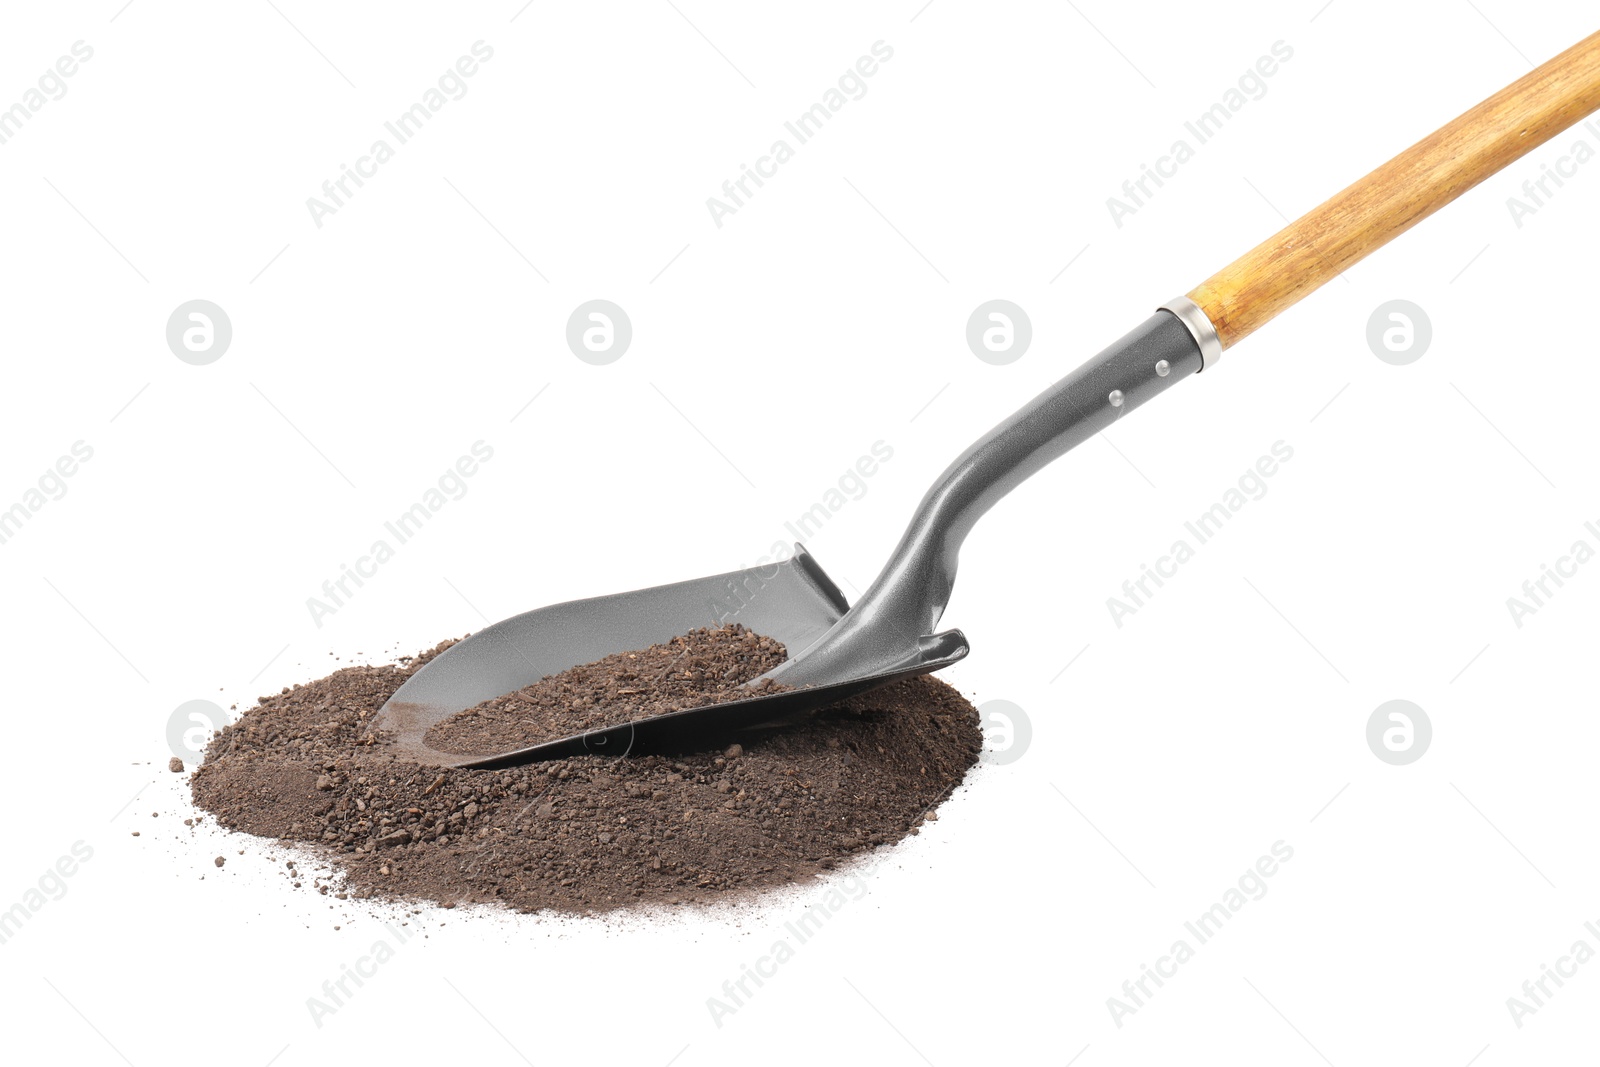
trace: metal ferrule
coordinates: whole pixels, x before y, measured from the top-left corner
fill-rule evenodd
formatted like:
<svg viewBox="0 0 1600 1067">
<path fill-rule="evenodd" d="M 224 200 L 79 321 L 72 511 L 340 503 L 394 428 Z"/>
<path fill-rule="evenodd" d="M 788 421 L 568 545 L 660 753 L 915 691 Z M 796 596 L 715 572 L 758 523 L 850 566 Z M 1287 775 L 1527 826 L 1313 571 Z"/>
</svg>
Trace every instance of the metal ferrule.
<svg viewBox="0 0 1600 1067">
<path fill-rule="evenodd" d="M 1202 360 L 1201 370 L 1208 369 L 1221 359 L 1223 346 L 1216 328 L 1200 306 L 1187 296 L 1179 296 L 1160 306 L 1159 310 L 1170 312 L 1184 324 L 1199 347 Z"/>
</svg>

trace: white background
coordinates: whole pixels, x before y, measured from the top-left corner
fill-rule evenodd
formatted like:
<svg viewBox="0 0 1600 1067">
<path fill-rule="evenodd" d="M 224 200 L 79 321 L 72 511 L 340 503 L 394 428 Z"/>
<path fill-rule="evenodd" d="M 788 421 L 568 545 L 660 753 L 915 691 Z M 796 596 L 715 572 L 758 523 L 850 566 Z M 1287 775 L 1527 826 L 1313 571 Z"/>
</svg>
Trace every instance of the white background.
<svg viewBox="0 0 1600 1067">
<path fill-rule="evenodd" d="M 184 700 L 243 701 L 347 662 L 407 652 L 533 606 L 751 564 L 878 439 L 895 455 L 808 545 L 852 597 L 872 579 L 922 491 L 961 448 L 1040 389 L 1298 213 L 1595 28 L 1587 4 L 1490 1 L 1007 4 L 532 3 L 328 5 L 107 0 L 6 10 L 0 41 L 0 105 L 10 106 L 78 39 L 95 55 L 0 151 L 5 374 L 0 506 L 13 504 L 79 439 L 95 456 L 0 552 L 8 727 L 0 908 L 16 903 L 77 840 L 94 855 L 0 952 L 7 1049 L 33 1063 L 328 1062 L 904 1063 L 1483 1063 L 1571 1062 L 1591 1052 L 1600 963 L 1587 965 L 1518 1029 L 1505 1003 L 1599 920 L 1593 653 L 1600 566 L 1586 567 L 1518 629 L 1505 602 L 1600 519 L 1592 461 L 1599 164 L 1587 166 L 1519 229 L 1505 201 L 1581 136 L 1563 134 L 1255 335 L 1207 373 L 1042 473 L 996 508 L 969 540 L 947 623 L 965 629 L 975 649 L 947 678 L 979 702 L 1005 698 L 1027 710 L 1034 738 L 1020 760 L 978 769 L 931 827 L 884 856 L 869 889 L 720 1029 L 705 1005 L 816 893 L 737 912 L 604 922 L 424 911 L 419 937 L 318 1029 L 305 1002 L 380 935 L 383 911 L 288 890 L 264 843 L 185 832 L 186 790 L 165 768 L 167 716 Z M 481 438 L 495 459 L 338 614 L 315 627 L 304 603 Z M 467 88 L 319 230 L 304 205 L 480 38 L 495 50 Z M 1115 627 L 1105 602 L 1281 439 L 1294 459 L 1137 614 Z M 881 39 L 895 54 L 830 124 L 719 230 L 704 204 Z M 1105 203 L 1281 39 L 1294 56 L 1145 208 L 1116 228 Z M 1106 1004 L 1279 839 L 1295 854 L 1225 929 L 1119 1029 Z M 1364 740 L 1368 715 L 1393 698 L 1415 700 L 1433 721 L 1433 746 L 1409 767 L 1380 763 Z M 591 367 L 565 347 L 566 317 L 597 296 L 628 310 L 635 340 L 618 363 Z M 963 339 L 968 314 L 997 296 L 1028 310 L 1033 346 L 1008 367 L 980 363 Z M 1368 315 L 1394 297 L 1427 309 L 1433 346 L 1409 367 L 1380 363 L 1364 340 Z M 221 304 L 235 332 L 223 359 L 191 367 L 166 348 L 168 314 L 195 297 Z"/>
</svg>

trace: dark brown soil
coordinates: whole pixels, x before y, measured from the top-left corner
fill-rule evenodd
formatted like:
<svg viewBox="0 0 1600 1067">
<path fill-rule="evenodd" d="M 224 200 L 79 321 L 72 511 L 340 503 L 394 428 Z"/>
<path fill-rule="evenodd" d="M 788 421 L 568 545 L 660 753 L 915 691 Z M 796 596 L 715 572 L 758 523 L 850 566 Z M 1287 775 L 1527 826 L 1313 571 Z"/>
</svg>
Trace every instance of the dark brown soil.
<svg viewBox="0 0 1600 1067">
<path fill-rule="evenodd" d="M 510 751 L 668 712 L 740 699 L 787 688 L 769 680 L 749 689 L 742 686 L 785 660 L 784 644 L 735 624 L 721 629 L 702 628 L 640 651 L 621 653 L 553 675 L 521 690 L 481 703 L 435 725 L 425 736 L 425 743 L 441 752 L 464 755 L 484 755 Z"/>
<path fill-rule="evenodd" d="M 797 882 L 916 831 L 977 761 L 982 741 L 977 710 L 948 685 L 930 677 L 911 678 L 820 712 L 803 725 L 744 735 L 727 749 L 690 755 L 617 758 L 586 756 L 501 770 L 438 769 L 399 759 L 367 729 L 372 716 L 415 669 L 453 642 L 446 642 L 406 664 L 351 667 L 264 698 L 214 739 L 192 781 L 193 799 L 228 828 L 313 848 L 347 875 L 343 889 L 317 891 L 456 904 L 489 901 L 524 911 L 600 912 L 648 904 L 715 902 Z M 741 669 L 754 672 L 771 649 L 749 635 L 715 630 L 686 642 L 731 642 L 753 656 Z M 700 684 L 695 701 L 727 691 L 729 680 L 701 667 L 702 679 L 665 679 L 683 697 Z M 591 691 L 617 693 L 640 681 L 602 672 L 590 675 Z M 625 695 L 650 708 L 663 696 L 650 692 Z M 720 647 L 699 655 L 712 664 L 730 650 Z M 571 682 L 546 679 L 544 693 Z"/>
</svg>

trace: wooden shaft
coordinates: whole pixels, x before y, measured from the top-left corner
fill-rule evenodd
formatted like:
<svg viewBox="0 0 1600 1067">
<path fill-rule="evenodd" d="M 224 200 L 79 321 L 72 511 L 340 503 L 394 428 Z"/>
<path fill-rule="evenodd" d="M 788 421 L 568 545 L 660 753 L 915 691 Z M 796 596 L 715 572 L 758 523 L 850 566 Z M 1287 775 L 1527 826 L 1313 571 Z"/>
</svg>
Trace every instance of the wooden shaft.
<svg viewBox="0 0 1600 1067">
<path fill-rule="evenodd" d="M 1500 170 L 1600 108 L 1600 35 L 1599 31 L 1433 133 L 1271 237 L 1188 293 L 1213 323 L 1225 348 L 1232 345 L 1343 271 Z"/>
</svg>

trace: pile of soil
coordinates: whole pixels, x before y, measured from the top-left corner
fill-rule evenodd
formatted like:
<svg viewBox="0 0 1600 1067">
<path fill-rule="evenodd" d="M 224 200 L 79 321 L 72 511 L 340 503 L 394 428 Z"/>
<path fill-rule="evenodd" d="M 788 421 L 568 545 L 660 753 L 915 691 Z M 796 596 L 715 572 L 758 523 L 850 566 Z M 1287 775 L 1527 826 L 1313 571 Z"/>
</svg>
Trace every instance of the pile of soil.
<svg viewBox="0 0 1600 1067">
<path fill-rule="evenodd" d="M 486 755 L 519 749 L 663 713 L 755 696 L 787 687 L 768 681 L 746 689 L 741 686 L 786 660 L 784 644 L 734 624 L 720 629 L 703 628 L 643 650 L 621 653 L 550 676 L 515 692 L 478 704 L 436 724 L 424 737 L 425 744 L 442 752 L 461 755 Z"/>
<path fill-rule="evenodd" d="M 341 893 L 455 904 L 489 902 L 524 911 L 600 912 L 649 904 L 715 902 L 797 882 L 911 834 L 952 791 L 979 757 L 982 738 L 977 710 L 950 686 L 928 676 L 907 679 L 824 710 L 800 725 L 744 735 L 728 748 L 688 755 L 618 758 L 589 755 L 501 770 L 442 769 L 400 759 L 368 725 L 390 695 L 418 668 L 454 642 L 447 641 L 420 656 L 389 665 L 351 667 L 267 697 L 215 737 L 192 781 L 193 800 L 228 828 L 313 848 L 347 875 Z M 653 676 L 638 665 L 662 663 L 655 648 L 572 669 L 511 697 L 495 713 L 577 714 L 548 697 L 593 702 L 635 696 L 641 708 L 714 699 L 768 668 L 776 642 L 733 628 L 686 635 L 673 644 L 703 666 Z M 478 726 L 504 726 L 478 709 Z"/>
</svg>

